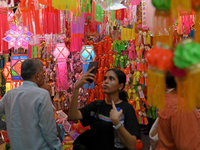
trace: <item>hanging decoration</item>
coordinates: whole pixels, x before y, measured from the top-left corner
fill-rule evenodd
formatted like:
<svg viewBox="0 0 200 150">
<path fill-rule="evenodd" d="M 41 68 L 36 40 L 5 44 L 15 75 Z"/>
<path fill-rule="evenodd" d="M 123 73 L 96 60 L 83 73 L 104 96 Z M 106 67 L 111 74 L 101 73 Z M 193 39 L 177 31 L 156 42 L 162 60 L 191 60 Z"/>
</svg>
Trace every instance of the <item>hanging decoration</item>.
<svg viewBox="0 0 200 150">
<path fill-rule="evenodd" d="M 65 47 L 65 43 L 57 43 L 55 48 L 53 52 L 54 57 L 57 59 L 58 66 L 57 69 L 57 81 L 56 83 L 58 87 L 58 90 L 61 91 L 67 90 L 69 88 L 67 76 L 68 72 L 67 69 L 67 65 L 66 61 L 70 53 L 66 46 Z"/>
<path fill-rule="evenodd" d="M 0 19 L 1 17 L 0 22 L 0 55 L 3 55 L 3 51 L 6 51 L 8 48 L 8 44 L 1 38 L 3 38 L 6 31 L 9 30 L 9 26 L 7 18 L 7 9 L 5 8 L 0 8 Z"/>
<path fill-rule="evenodd" d="M 11 82 L 12 78 L 11 79 L 11 74 L 10 69 L 11 69 L 10 65 L 10 61 L 6 61 L 5 64 L 5 65 L 2 72 L 6 81 L 7 82 Z"/>
<path fill-rule="evenodd" d="M 82 40 L 84 37 L 84 23 L 85 19 L 84 14 L 86 13 L 82 13 L 81 16 L 82 17 L 73 16 L 73 18 L 71 22 L 71 42 L 70 51 L 73 52 L 80 52 L 82 44 Z"/>
<path fill-rule="evenodd" d="M 10 69 L 11 71 L 10 62 L 10 61 L 6 61 L 5 64 L 5 65 L 2 72 L 6 81 L 6 92 L 10 90 L 10 85 L 12 80 L 11 75 Z"/>
<path fill-rule="evenodd" d="M 24 26 L 22 23 L 18 25 L 16 25 L 12 23 L 10 25 L 10 30 L 6 31 L 6 37 L 2 38 L 7 42 L 8 42 L 8 49 L 12 48 L 13 46 L 16 50 L 17 49 L 21 47 L 25 49 L 28 49 L 28 45 L 31 40 L 31 38 L 33 35 L 32 33 L 28 31 L 28 26 Z"/>
<path fill-rule="evenodd" d="M 198 92 L 200 88 L 199 84 L 200 66 L 200 55 L 199 51 L 200 45 L 199 43 L 195 43 L 192 39 L 188 39 L 184 40 L 178 44 L 177 45 L 174 54 L 174 59 L 173 57 L 174 65 L 180 70 L 182 70 L 186 72 L 185 74 L 182 74 L 186 76 L 178 76 L 177 84 L 178 98 L 178 105 L 180 106 L 184 106 L 183 108 L 186 110 L 192 110 L 194 106 L 195 107 L 199 107 L 200 105 L 200 97 L 198 93 Z M 176 74 L 174 70 L 173 72 L 174 74 L 177 78 L 177 72 Z"/>
<path fill-rule="evenodd" d="M 83 73 L 84 75 L 87 71 L 89 64 L 89 62 L 93 62 L 93 59 L 94 61 L 96 55 L 94 51 L 94 47 L 91 45 L 84 45 L 82 48 L 81 52 L 80 53 L 81 60 L 83 61 Z M 87 84 L 86 84 L 83 86 L 85 90 L 86 89 L 93 89 L 94 87 L 94 81 L 90 86 Z"/>
<path fill-rule="evenodd" d="M 148 101 L 151 105 L 163 110 L 165 106 L 165 99 L 164 101 L 165 93 L 165 77 L 166 71 L 170 70 L 173 66 L 172 62 L 173 56 L 173 54 L 169 47 L 166 45 L 159 45 L 151 49 L 151 51 L 147 52 L 146 56 L 150 67 L 148 71 L 148 82 L 147 97 Z"/>
<path fill-rule="evenodd" d="M 27 59 L 28 59 L 28 55 L 24 54 L 15 54 L 11 56 L 11 70 L 12 80 L 16 80 L 20 81 L 18 80 L 23 80 L 21 76 L 21 66 L 23 61 Z"/>
<path fill-rule="evenodd" d="M 148 12 L 147 8 L 147 4 L 146 0 L 142 0 L 142 27 L 143 29 L 147 29 L 148 28 L 147 25 L 147 10 Z"/>
</svg>

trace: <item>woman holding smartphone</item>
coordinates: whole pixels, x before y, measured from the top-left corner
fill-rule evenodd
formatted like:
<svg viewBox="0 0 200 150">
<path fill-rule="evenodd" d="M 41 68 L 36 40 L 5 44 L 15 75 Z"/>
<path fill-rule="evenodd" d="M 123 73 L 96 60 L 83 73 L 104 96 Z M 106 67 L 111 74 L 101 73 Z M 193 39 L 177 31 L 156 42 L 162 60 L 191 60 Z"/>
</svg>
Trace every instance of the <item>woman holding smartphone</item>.
<svg viewBox="0 0 200 150">
<path fill-rule="evenodd" d="M 126 80 L 126 75 L 121 70 L 117 69 L 111 69 L 107 71 L 104 77 L 103 84 L 103 89 L 105 94 L 107 94 L 107 99 L 101 101 L 101 105 L 99 109 L 99 119 L 97 119 L 95 115 L 97 111 L 97 101 L 95 101 L 78 110 L 77 108 L 78 102 L 79 89 L 86 83 L 91 84 L 87 81 L 89 79 L 94 81 L 95 75 L 91 73 L 94 68 L 85 73 L 82 77 L 76 84 L 73 94 L 69 110 L 69 120 L 81 120 L 82 126 L 86 126 L 90 125 L 91 129 L 91 134 L 90 141 L 90 145 L 87 149 L 94 150 L 115 150 L 120 149 L 115 147 L 114 140 L 114 132 L 116 132 L 122 142 L 123 146 L 122 150 L 134 150 L 137 138 L 140 138 L 140 134 L 138 121 L 136 117 L 134 108 L 127 101 L 127 93 L 123 90 L 125 86 Z M 124 115 L 124 124 L 121 123 L 119 119 L 122 114 Z M 120 107 L 120 111 L 116 110 Z"/>
</svg>

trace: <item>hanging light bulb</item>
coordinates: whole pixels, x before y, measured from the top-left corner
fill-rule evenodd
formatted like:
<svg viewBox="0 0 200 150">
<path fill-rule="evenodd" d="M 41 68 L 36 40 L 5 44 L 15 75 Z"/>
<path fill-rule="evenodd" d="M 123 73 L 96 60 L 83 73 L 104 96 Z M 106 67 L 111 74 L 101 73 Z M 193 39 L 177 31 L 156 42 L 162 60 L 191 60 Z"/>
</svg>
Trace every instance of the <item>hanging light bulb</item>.
<svg viewBox="0 0 200 150">
<path fill-rule="evenodd" d="M 127 8 L 126 6 L 122 4 L 122 1 L 125 5 L 126 3 L 126 1 L 116 0 L 114 0 L 111 2 L 107 0 L 94 0 L 95 4 L 100 5 L 98 6 L 102 6 L 101 7 L 104 11 L 107 10 L 117 10 Z"/>
</svg>

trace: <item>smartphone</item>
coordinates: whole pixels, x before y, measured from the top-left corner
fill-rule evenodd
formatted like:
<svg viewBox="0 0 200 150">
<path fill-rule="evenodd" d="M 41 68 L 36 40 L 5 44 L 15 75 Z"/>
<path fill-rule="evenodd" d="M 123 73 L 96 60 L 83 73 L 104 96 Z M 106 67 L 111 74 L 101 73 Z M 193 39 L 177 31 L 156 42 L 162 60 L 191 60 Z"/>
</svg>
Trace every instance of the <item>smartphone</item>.
<svg viewBox="0 0 200 150">
<path fill-rule="evenodd" d="M 96 67 L 89 73 L 96 74 L 98 67 L 98 63 L 100 62 L 96 61 L 95 62 L 91 62 L 90 61 L 89 66 L 87 71 L 94 67 Z M 90 79 L 86 80 L 91 83 L 94 81 Z"/>
</svg>

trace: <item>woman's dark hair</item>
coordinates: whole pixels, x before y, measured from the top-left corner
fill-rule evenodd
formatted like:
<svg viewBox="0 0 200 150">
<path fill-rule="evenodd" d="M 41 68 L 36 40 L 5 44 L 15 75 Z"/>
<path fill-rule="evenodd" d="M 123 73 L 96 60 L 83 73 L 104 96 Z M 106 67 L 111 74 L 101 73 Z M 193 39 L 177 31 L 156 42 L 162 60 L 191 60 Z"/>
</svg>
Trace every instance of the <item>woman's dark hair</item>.
<svg viewBox="0 0 200 150">
<path fill-rule="evenodd" d="M 177 86 L 174 76 L 172 75 L 168 72 L 167 71 L 166 78 L 166 87 L 169 88 L 176 88 Z"/>
<path fill-rule="evenodd" d="M 118 79 L 120 85 L 122 82 L 124 85 L 120 92 L 119 93 L 119 98 L 124 101 L 127 101 L 128 96 L 127 92 L 123 90 L 125 86 L 126 82 L 126 76 L 124 72 L 116 68 L 112 68 L 114 69 L 110 69 L 106 72 L 111 71 L 113 71 L 116 75 Z"/>
</svg>

